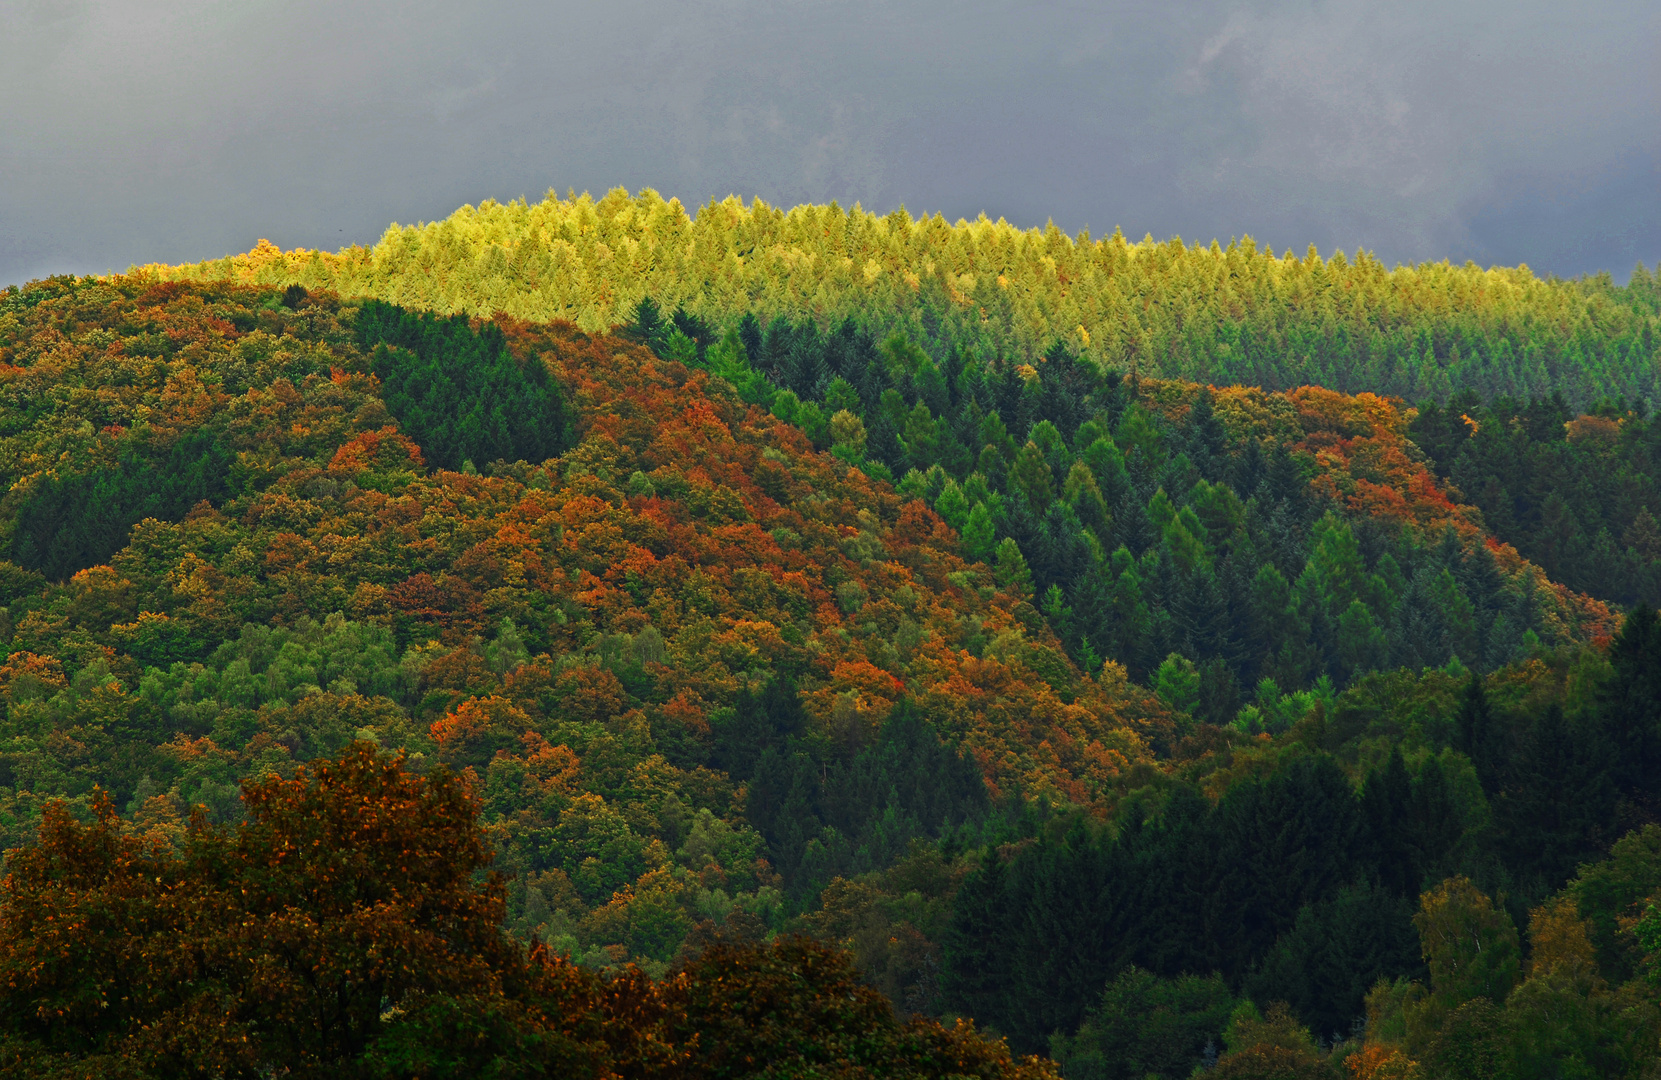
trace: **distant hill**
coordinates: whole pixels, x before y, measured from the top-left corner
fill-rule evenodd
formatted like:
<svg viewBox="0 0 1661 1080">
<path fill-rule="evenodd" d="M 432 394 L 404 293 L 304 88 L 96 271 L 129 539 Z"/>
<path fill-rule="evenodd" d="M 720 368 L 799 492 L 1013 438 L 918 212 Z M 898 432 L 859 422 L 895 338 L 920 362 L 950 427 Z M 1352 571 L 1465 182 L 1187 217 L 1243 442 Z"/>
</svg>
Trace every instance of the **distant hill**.
<svg viewBox="0 0 1661 1080">
<path fill-rule="evenodd" d="M 900 329 L 937 352 L 967 347 L 1030 361 L 1058 342 L 1111 368 L 1209 383 L 1289 389 L 1306 384 L 1442 401 L 1458 390 L 1528 399 L 1560 392 L 1576 409 L 1615 399 L 1660 401 L 1661 285 L 1641 263 L 1625 288 L 1604 277 L 1543 281 L 1527 269 L 1433 264 L 1388 269 L 1366 252 L 1277 254 L 1246 237 L 1222 246 L 1066 235 L 1055 227 L 1022 231 L 1000 220 L 957 221 L 809 205 L 786 209 L 730 198 L 688 214 L 678 201 L 615 190 L 596 200 L 586 195 L 462 208 L 441 223 L 390 227 L 378 244 L 335 252 L 280 251 L 265 241 L 243 256 L 148 271 L 189 281 L 223 278 L 270 285 L 301 284 L 438 311 L 574 322 L 590 332 L 629 322 L 643 296 L 725 326 L 752 310 L 761 318 L 816 319 L 823 329 L 851 317 L 879 336 Z"/>
</svg>

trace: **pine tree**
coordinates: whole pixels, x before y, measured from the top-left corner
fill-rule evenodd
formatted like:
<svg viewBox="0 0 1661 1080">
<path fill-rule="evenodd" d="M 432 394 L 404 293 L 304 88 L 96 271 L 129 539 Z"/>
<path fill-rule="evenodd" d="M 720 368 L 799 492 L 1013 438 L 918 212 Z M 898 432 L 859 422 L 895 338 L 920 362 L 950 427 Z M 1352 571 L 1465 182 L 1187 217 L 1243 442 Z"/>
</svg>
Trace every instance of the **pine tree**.
<svg viewBox="0 0 1661 1080">
<path fill-rule="evenodd" d="M 1371 859 L 1381 884 L 1395 895 L 1406 898 L 1417 897 L 1420 886 L 1420 878 L 1410 839 L 1413 786 L 1398 745 L 1393 748 L 1385 766 L 1369 774 L 1362 788 L 1361 803 L 1368 827 L 1372 849 Z"/>
<path fill-rule="evenodd" d="M 1012 924 L 1015 914 L 1009 901 L 1006 867 L 992 848 L 976 871 L 970 874 L 959 887 L 952 908 L 952 917 L 941 938 L 943 992 L 949 1006 L 979 1018 L 1004 1015 L 1013 977 Z"/>
<path fill-rule="evenodd" d="M 1614 755 L 1615 777 L 1622 790 L 1652 816 L 1661 810 L 1661 622 L 1653 609 L 1642 605 L 1628 613 L 1608 652 L 1614 676 L 1604 685 L 1600 707 L 1601 727 Z"/>
<path fill-rule="evenodd" d="M 1472 761 L 1484 789 L 1491 795 L 1497 793 L 1502 783 L 1502 755 L 1482 676 L 1472 673 L 1465 686 L 1456 718 L 1456 747 Z"/>
<path fill-rule="evenodd" d="M 1029 440 L 1017 456 L 1011 476 L 1013 482 L 1026 499 L 1028 506 L 1035 517 L 1043 515 L 1055 498 L 1050 466 L 1036 443 Z"/>
<path fill-rule="evenodd" d="M 961 538 L 966 552 L 971 558 L 984 561 L 992 557 L 995 551 L 996 531 L 989 511 L 984 502 L 977 502 L 969 514 L 963 529 Z"/>
</svg>

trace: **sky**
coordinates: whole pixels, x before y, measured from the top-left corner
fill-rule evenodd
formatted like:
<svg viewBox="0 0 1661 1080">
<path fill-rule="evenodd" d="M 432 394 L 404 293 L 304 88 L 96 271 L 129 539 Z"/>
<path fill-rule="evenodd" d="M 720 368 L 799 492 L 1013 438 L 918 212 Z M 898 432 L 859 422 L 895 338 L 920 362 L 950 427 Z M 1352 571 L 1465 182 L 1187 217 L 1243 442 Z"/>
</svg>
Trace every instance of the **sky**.
<svg viewBox="0 0 1661 1080">
<path fill-rule="evenodd" d="M 604 3 L 299 0 L 0 0 L 0 283 L 230 255 L 266 238 L 287 248 L 373 243 L 391 222 L 435 221 L 467 202 L 649 186 L 692 207 L 732 194 L 786 206 L 809 201 L 972 218 L 981 213 L 1016 224 L 1206 242 L 1248 235 L 1279 248 L 1368 249 L 1387 263 L 1469 259 L 1567 276 L 1607 270 L 1624 283 L 1636 260 L 1661 261 L 1661 5 L 1651 0 L 1389 0 L 1227 0 L 986 3 L 979 0 L 608 0 Z"/>
</svg>

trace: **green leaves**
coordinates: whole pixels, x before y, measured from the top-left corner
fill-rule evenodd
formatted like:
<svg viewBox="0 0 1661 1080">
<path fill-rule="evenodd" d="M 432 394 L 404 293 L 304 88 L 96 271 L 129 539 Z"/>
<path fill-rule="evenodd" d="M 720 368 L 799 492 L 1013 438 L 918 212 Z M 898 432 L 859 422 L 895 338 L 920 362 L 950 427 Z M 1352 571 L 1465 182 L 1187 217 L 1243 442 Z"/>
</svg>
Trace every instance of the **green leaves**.
<svg viewBox="0 0 1661 1080">
<path fill-rule="evenodd" d="M 210 429 L 184 433 L 169 447 L 157 447 L 152 440 L 123 439 L 114 465 L 82 473 L 61 473 L 44 480 L 18 512 L 11 546 L 16 563 L 60 581 L 77 571 L 106 561 L 127 542 L 129 528 L 144 517 L 175 521 L 204 499 L 217 504 L 233 493 L 231 464 L 234 456 L 219 440 L 220 423 Z"/>
<path fill-rule="evenodd" d="M 1420 911 L 1415 917 L 1436 1003 L 1449 1012 L 1479 997 L 1500 1005 L 1520 977 L 1520 947 L 1516 928 L 1504 910 L 1497 908 L 1468 878 L 1450 878 L 1422 896 Z"/>
<path fill-rule="evenodd" d="M 414 312 L 378 301 L 368 301 L 358 311 L 356 326 L 359 341 L 371 354 L 371 367 L 383 383 L 385 404 L 434 466 L 459 470 L 465 461 L 541 463 L 568 448 L 570 423 L 561 393 L 538 355 L 522 363 L 509 353 L 501 330 L 489 322 L 475 331 L 463 315 L 444 317 Z M 680 335 L 683 353 L 691 340 Z"/>
</svg>

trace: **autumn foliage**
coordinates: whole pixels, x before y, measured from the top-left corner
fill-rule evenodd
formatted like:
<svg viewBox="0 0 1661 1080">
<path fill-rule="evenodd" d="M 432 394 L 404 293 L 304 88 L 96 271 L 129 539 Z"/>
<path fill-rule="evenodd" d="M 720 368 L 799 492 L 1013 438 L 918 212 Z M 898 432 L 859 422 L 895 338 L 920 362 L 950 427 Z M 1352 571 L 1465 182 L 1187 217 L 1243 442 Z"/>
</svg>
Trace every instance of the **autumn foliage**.
<svg viewBox="0 0 1661 1080">
<path fill-rule="evenodd" d="M 1661 624 L 1550 581 L 1534 555 L 1594 580 L 1637 581 L 1661 540 L 1637 515 L 1647 451 L 1638 414 L 1611 406 L 1567 423 L 1559 440 L 1580 462 L 1626 461 L 1625 493 L 1602 511 L 1630 537 L 1628 561 L 1576 563 L 1572 530 L 1493 531 L 1503 491 L 1461 487 L 1513 444 L 1461 433 L 1492 424 L 1367 393 L 1206 385 L 1172 334 L 1110 338 L 1080 321 L 1077 346 L 952 321 L 1009 285 L 950 280 L 952 319 L 893 326 L 737 312 L 722 326 L 630 296 L 614 333 L 515 318 L 440 317 L 309 288 L 161 281 L 156 273 L 42 283 L 0 294 L 0 557 L 0 1054 L 16 1075 L 709 1076 L 1047 1076 L 1050 1064 L 1011 1058 L 1000 1037 L 1085 1075 L 1430 1075 L 1500 1062 L 1532 1077 L 1572 1058 L 1601 1076 L 1648 1069 L 1661 815 Z M 1385 295 L 1416 280 L 1343 265 L 1113 242 L 1093 248 L 1105 269 L 1164 281 L 1229 266 L 1302 303 L 1337 281 Z M 1606 313 L 1617 300 L 1505 279 L 1511 301 Z M 1630 358 L 1640 315 L 1626 310 L 1595 348 Z M 266 251 L 236 271 L 294 276 L 288 257 Z M 1402 341 L 1398 326 L 1361 349 L 1382 365 Z M 1438 386 L 1447 376 L 1435 353 L 1414 369 Z M 935 226 L 894 219 L 890 240 Z"/>
<path fill-rule="evenodd" d="M 821 1069 L 847 1076 L 1040 1077 L 1053 1074 L 1037 1062 L 1016 1063 L 1001 1044 L 927 1020 L 897 1021 L 887 1000 L 865 985 L 845 955 L 804 939 L 784 939 L 772 947 L 717 943 L 660 983 L 631 968 L 607 978 L 504 936 L 501 878 L 478 875 L 490 861 L 473 802 L 452 773 L 420 775 L 358 743 L 338 759 L 247 785 L 248 820 L 232 830 L 195 819 L 180 850 L 135 837 L 100 791 L 91 823 L 79 824 L 60 803 L 46 807 L 39 842 L 12 854 L 0 901 L 0 1049 L 10 1076 L 152 1075 L 459 1076 L 721 1077 Z"/>
</svg>

